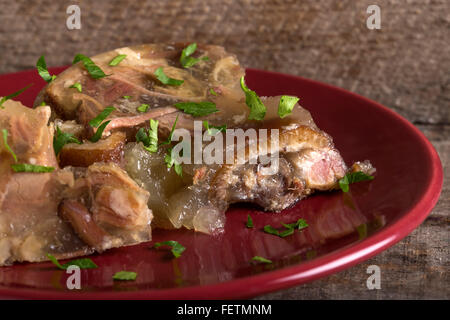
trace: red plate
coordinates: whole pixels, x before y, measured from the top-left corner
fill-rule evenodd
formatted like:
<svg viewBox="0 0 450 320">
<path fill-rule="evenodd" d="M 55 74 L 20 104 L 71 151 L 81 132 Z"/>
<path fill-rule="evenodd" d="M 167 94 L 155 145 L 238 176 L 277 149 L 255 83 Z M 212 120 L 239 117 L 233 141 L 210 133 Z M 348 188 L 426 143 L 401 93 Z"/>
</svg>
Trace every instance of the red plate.
<svg viewBox="0 0 450 320">
<path fill-rule="evenodd" d="M 388 248 L 406 236 L 424 220 L 438 200 L 443 181 L 442 167 L 436 151 L 419 130 L 403 118 L 387 108 L 365 98 L 332 86 L 294 76 L 249 69 L 246 78 L 247 84 L 261 95 L 287 94 L 299 96 L 301 104 L 311 112 L 318 126 L 330 134 L 347 163 L 368 158 L 377 169 L 375 180 L 352 185 L 350 193 L 334 192 L 316 194 L 279 214 L 265 213 L 254 207 L 246 205 L 235 206 L 228 211 L 224 235 L 216 238 L 186 230 L 169 231 L 155 230 L 153 241 L 177 240 L 187 248 L 180 258 L 174 260 L 167 251 L 150 249 L 151 243 L 111 250 L 91 257 L 100 268 L 81 271 L 81 290 L 66 290 L 67 274 L 55 268 L 51 263 L 23 264 L 0 268 L 0 296 L 25 298 L 146 299 L 152 298 L 163 299 L 245 298 L 314 280 L 357 264 Z M 0 96 L 9 94 L 34 81 L 34 86 L 17 98 L 30 107 L 35 97 L 44 83 L 35 70 L 0 76 Z M 297 232 L 292 236 L 281 238 L 261 232 L 266 223 L 277 227 L 283 222 L 292 222 L 302 217 L 311 225 L 302 232 Z M 134 271 L 139 274 L 135 282 L 113 281 L 112 274 L 122 270 Z M 272 265 L 250 264 L 251 258 L 257 255 L 272 259 Z M 252 230 L 245 227 L 248 213 L 252 216 L 255 226 Z M 53 68 L 52 73 L 59 73 L 64 68 Z"/>
</svg>

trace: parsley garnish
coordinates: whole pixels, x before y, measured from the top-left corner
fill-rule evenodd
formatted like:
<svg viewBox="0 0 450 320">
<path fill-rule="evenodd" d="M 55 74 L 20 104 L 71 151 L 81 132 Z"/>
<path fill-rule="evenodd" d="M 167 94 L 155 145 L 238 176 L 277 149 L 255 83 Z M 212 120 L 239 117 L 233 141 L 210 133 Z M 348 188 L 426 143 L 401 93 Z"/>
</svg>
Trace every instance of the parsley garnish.
<svg viewBox="0 0 450 320">
<path fill-rule="evenodd" d="M 209 91 L 212 95 L 217 96 L 217 93 L 215 92 L 213 88 L 209 88 L 211 89 Z"/>
<path fill-rule="evenodd" d="M 198 102 L 200 103 L 192 102 L 183 102 L 174 104 L 175 107 L 184 111 L 185 113 L 190 114 L 195 117 L 204 116 L 220 111 L 216 108 L 216 104 L 212 102 L 206 101 L 202 102 Z"/>
<path fill-rule="evenodd" d="M 147 104 L 141 104 L 138 108 L 137 106 L 137 110 L 140 112 L 146 112 L 150 106 Z"/>
<path fill-rule="evenodd" d="M 197 48 L 197 44 L 196 43 L 192 43 L 187 46 L 187 47 L 183 49 L 181 54 L 180 61 L 181 65 L 185 68 L 187 68 L 191 67 L 200 61 L 210 60 L 209 59 L 208 57 L 198 58 L 191 57 L 191 55 L 195 52 Z"/>
<path fill-rule="evenodd" d="M 61 150 L 65 144 L 72 143 L 74 143 L 81 144 L 81 143 L 73 134 L 67 133 L 62 132 L 59 128 L 60 127 L 56 127 L 56 133 L 53 139 L 53 147 L 56 155 L 58 155 Z"/>
<path fill-rule="evenodd" d="M 349 184 L 350 184 L 362 181 L 372 180 L 375 178 L 374 177 L 363 172 L 359 171 L 360 172 L 355 172 L 346 174 L 343 178 L 339 180 L 339 186 L 343 192 L 348 192 L 349 190 Z"/>
<path fill-rule="evenodd" d="M 97 128 L 115 109 L 114 107 L 110 106 L 108 106 L 94 118 L 89 122 L 89 125 L 95 128 Z"/>
<path fill-rule="evenodd" d="M 130 96 L 126 95 L 122 97 L 125 99 L 129 99 L 132 97 Z"/>
<path fill-rule="evenodd" d="M 169 246 L 171 247 L 171 251 L 174 257 L 176 258 L 180 257 L 182 253 L 186 250 L 186 248 L 176 241 L 170 240 L 171 241 L 158 242 L 154 244 L 154 248 L 158 249 L 159 247 L 164 246 Z"/>
<path fill-rule="evenodd" d="M 245 94 L 246 98 L 246 103 L 247 105 L 250 109 L 250 113 L 248 119 L 251 120 L 263 120 L 265 116 L 266 112 L 266 108 L 257 94 L 253 91 L 249 89 L 246 85 L 244 81 L 244 77 L 241 77 L 240 82 L 241 87 Z"/>
<path fill-rule="evenodd" d="M 78 82 L 75 83 L 68 88 L 76 88 L 81 94 L 82 90 L 82 87 L 80 83 Z"/>
<path fill-rule="evenodd" d="M 113 275 L 113 279 L 115 280 L 128 281 L 133 281 L 136 279 L 137 275 L 137 273 L 136 272 L 126 271 L 119 271 Z"/>
<path fill-rule="evenodd" d="M 59 269 L 66 270 L 69 266 L 73 265 L 77 266 L 81 269 L 87 269 L 98 268 L 98 267 L 92 260 L 88 258 L 76 259 L 62 265 L 59 262 L 55 257 L 50 254 L 47 254 L 47 256 Z"/>
<path fill-rule="evenodd" d="M 55 170 L 55 168 L 53 167 L 30 164 L 20 163 L 18 164 L 12 164 L 11 166 L 14 172 L 25 172 L 42 173 L 51 172 Z"/>
<path fill-rule="evenodd" d="M 271 234 L 276 235 L 280 237 L 285 237 L 291 235 L 296 231 L 294 230 L 301 230 L 307 227 L 308 227 L 308 225 L 304 219 L 298 219 L 296 222 L 288 224 L 281 224 L 284 226 L 285 230 L 279 230 L 267 224 L 264 228 L 264 232 Z"/>
<path fill-rule="evenodd" d="M 177 175 L 182 176 L 182 168 L 181 164 L 176 161 L 172 156 L 172 148 L 170 148 L 169 147 L 168 152 L 165 156 L 164 160 L 167 165 L 167 166 L 169 169 L 173 167 L 171 166 L 174 166 L 174 169 Z"/>
<path fill-rule="evenodd" d="M 7 142 L 8 132 L 6 129 L 2 129 L 3 139 L 4 145 L 5 147 L 8 151 L 13 157 L 16 163 L 18 162 L 17 157 L 13 150 L 11 148 L 8 144 Z"/>
<path fill-rule="evenodd" d="M 148 134 L 146 133 L 144 128 L 140 128 L 137 133 L 136 136 L 136 141 L 138 142 L 142 142 L 143 144 L 144 149 L 148 151 L 153 153 L 157 151 L 158 147 L 158 120 L 156 120 L 150 119 L 150 126 L 148 132 Z"/>
<path fill-rule="evenodd" d="M 33 85 L 34 84 L 30 84 L 25 87 L 11 94 L 1 98 L 0 101 L 0 107 L 3 108 L 4 108 L 3 105 L 4 102 L 19 95 Z"/>
<path fill-rule="evenodd" d="M 50 75 L 49 70 L 48 72 L 44 56 L 42 55 L 38 60 L 36 64 L 36 67 L 39 74 L 45 81 L 49 83 L 55 79 L 56 77 L 56 75 Z"/>
<path fill-rule="evenodd" d="M 253 221 L 250 215 L 248 215 L 247 220 L 246 227 L 248 228 L 252 228 L 254 227 L 253 222 Z"/>
<path fill-rule="evenodd" d="M 84 66 L 90 75 L 93 79 L 97 79 L 102 78 L 107 76 L 101 69 L 101 68 L 96 65 L 90 58 L 82 54 L 77 54 L 73 60 L 73 64 L 75 64 L 81 61 L 82 61 Z"/>
<path fill-rule="evenodd" d="M 299 100 L 299 98 L 298 97 L 283 95 L 280 99 L 278 109 L 278 114 L 280 118 L 284 118 L 285 117 L 291 113 L 295 105 Z"/>
<path fill-rule="evenodd" d="M 183 80 L 179 80 L 168 77 L 164 72 L 162 67 L 159 67 L 154 73 L 159 81 L 164 84 L 167 85 L 175 86 L 179 86 L 185 81 Z"/>
<path fill-rule="evenodd" d="M 108 120 L 108 121 L 103 122 L 97 129 L 95 133 L 90 139 L 91 142 L 95 142 L 99 141 L 102 136 L 103 132 L 106 127 L 111 121 L 112 120 Z"/>
<path fill-rule="evenodd" d="M 127 55 L 123 54 L 119 54 L 121 55 L 118 55 L 110 61 L 109 66 L 117 66 L 121 61 L 125 59 Z"/>
<path fill-rule="evenodd" d="M 225 131 L 227 127 L 226 124 L 225 124 L 221 126 L 209 126 L 209 124 L 207 120 L 204 120 L 203 123 L 203 125 L 207 131 L 209 135 L 213 136 L 222 131 Z"/>
<path fill-rule="evenodd" d="M 255 256 L 250 260 L 255 261 L 267 264 L 271 264 L 272 262 L 272 261 L 263 257 L 259 256 Z"/>
</svg>

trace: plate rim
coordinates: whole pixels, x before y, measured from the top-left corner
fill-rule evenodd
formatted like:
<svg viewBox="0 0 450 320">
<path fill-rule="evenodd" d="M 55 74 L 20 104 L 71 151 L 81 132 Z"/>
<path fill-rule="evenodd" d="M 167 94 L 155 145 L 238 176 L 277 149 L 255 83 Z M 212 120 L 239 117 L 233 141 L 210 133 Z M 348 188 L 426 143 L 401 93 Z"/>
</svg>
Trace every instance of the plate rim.
<svg viewBox="0 0 450 320">
<path fill-rule="evenodd" d="M 309 282 L 349 268 L 370 258 L 394 245 L 405 237 L 421 224 L 431 212 L 439 199 L 443 184 L 443 170 L 439 155 L 431 143 L 420 130 L 399 114 L 377 102 L 348 90 L 329 84 L 295 75 L 250 68 L 246 68 L 246 72 L 269 76 L 280 76 L 290 78 L 294 81 L 299 81 L 326 88 L 363 101 L 405 125 L 423 144 L 423 149 L 431 163 L 431 174 L 425 191 L 409 211 L 391 225 L 378 231 L 364 240 L 349 245 L 309 261 L 278 269 L 214 284 L 165 289 L 147 289 L 128 292 L 97 291 L 91 292 L 53 291 L 49 289 L 16 288 L 0 287 L 0 298 L 52 299 L 137 299 L 181 299 L 185 300 L 202 299 L 237 299 L 248 298 Z M 27 70 L 1 75 L 1 78 L 28 73 L 33 70 Z M 54 67 L 49 70 L 60 70 L 64 67 Z"/>
</svg>

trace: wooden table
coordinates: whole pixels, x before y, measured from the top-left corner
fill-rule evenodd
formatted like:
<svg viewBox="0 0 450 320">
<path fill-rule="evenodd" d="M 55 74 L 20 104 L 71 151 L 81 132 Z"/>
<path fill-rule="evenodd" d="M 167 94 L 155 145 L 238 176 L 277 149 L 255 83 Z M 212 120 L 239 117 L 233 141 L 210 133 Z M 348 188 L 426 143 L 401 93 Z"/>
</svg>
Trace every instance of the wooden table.
<svg viewBox="0 0 450 320">
<path fill-rule="evenodd" d="M 0 73 L 10 72 L 33 68 L 39 56 L 44 53 L 49 66 L 69 64 L 76 52 L 89 55 L 132 44 L 171 41 L 193 41 L 223 45 L 231 52 L 236 53 L 243 66 L 294 74 L 333 84 L 375 100 L 395 110 L 416 125 L 431 141 L 440 155 L 444 169 L 444 186 L 439 202 L 425 222 L 409 236 L 395 246 L 358 266 L 309 284 L 261 296 L 262 299 L 315 299 L 319 298 L 346 299 L 414 299 L 449 298 L 449 259 L 450 161 L 450 4 L 447 0 L 424 1 L 420 0 L 401 1 L 387 0 L 338 1 L 322 0 L 297 1 L 293 0 L 210 0 L 206 1 L 180 0 L 141 1 L 123 0 L 108 1 L 0 0 Z M 370 290 L 366 289 L 366 267 L 372 264 L 380 265 L 382 276 L 382 290 Z M 79 4 L 81 11 L 81 30 L 68 30 L 66 26 L 66 8 L 72 4 Z M 366 27 L 367 7 L 375 3 L 381 8 L 381 30 L 370 30 Z"/>
</svg>

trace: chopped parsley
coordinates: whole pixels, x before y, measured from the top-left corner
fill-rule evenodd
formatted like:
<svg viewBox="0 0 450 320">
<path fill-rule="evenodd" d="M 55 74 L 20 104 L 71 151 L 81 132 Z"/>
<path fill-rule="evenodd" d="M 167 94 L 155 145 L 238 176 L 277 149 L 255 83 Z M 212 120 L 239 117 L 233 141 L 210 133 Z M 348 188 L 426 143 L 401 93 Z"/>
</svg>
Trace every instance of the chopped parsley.
<svg viewBox="0 0 450 320">
<path fill-rule="evenodd" d="M 175 171 L 177 175 L 182 176 L 182 168 L 181 164 L 176 161 L 172 156 L 172 148 L 169 148 L 167 153 L 165 156 L 164 160 L 166 164 L 169 169 L 173 166 Z"/>
<path fill-rule="evenodd" d="M 117 66 L 121 61 L 125 59 L 127 55 L 125 54 L 120 54 L 115 57 L 109 62 L 109 66 Z"/>
<path fill-rule="evenodd" d="M 245 94 L 246 98 L 246 103 L 247 105 L 250 109 L 250 113 L 248 119 L 251 120 L 263 120 L 265 116 L 266 112 L 266 108 L 257 94 L 253 91 L 249 89 L 246 85 L 244 81 L 244 77 L 241 77 L 240 82 L 241 87 Z"/>
<path fill-rule="evenodd" d="M 356 183 L 356 182 L 372 180 L 374 179 L 374 177 L 363 172 L 359 171 L 358 172 L 354 172 L 346 174 L 343 178 L 339 180 L 339 186 L 343 192 L 348 192 L 349 190 L 349 184 Z"/>
<path fill-rule="evenodd" d="M 68 88 L 73 88 L 77 89 L 81 94 L 82 90 L 82 87 L 80 83 L 78 82 L 75 83 Z"/>
<path fill-rule="evenodd" d="M 146 133 L 144 128 L 140 128 L 137 133 L 136 136 L 136 141 L 138 142 L 142 142 L 143 144 L 144 149 L 148 151 L 153 153 L 157 151 L 158 147 L 158 120 L 156 120 L 150 119 L 150 126 L 148 130 L 148 134 Z"/>
<path fill-rule="evenodd" d="M 126 99 L 130 99 L 131 97 L 132 96 L 124 95 L 123 98 Z"/>
<path fill-rule="evenodd" d="M 296 222 L 288 224 L 282 224 L 285 229 L 283 230 L 279 230 L 269 225 L 264 226 L 264 232 L 275 235 L 281 237 L 285 237 L 294 234 L 295 230 L 301 230 L 307 227 L 308 227 L 308 225 L 304 219 L 298 219 Z"/>
<path fill-rule="evenodd" d="M 15 97 L 19 95 L 33 85 L 34 84 L 30 84 L 25 87 L 9 95 L 5 96 L 0 99 L 0 107 L 3 108 L 4 108 L 3 105 L 4 102 Z"/>
<path fill-rule="evenodd" d="M 103 122 L 115 109 L 114 107 L 110 106 L 108 106 L 99 114 L 89 122 L 90 127 L 97 128 L 97 129 L 93 136 L 91 137 L 90 141 L 93 142 L 97 142 L 102 136 L 103 132 L 107 125 L 111 122 L 110 120 Z"/>
<path fill-rule="evenodd" d="M 164 72 L 162 67 L 159 67 L 154 73 L 159 81 L 164 84 L 167 85 L 175 86 L 179 86 L 185 81 L 183 80 L 179 80 L 168 77 Z"/>
<path fill-rule="evenodd" d="M 111 121 L 112 120 L 108 120 L 108 121 L 103 122 L 97 129 L 93 136 L 90 139 L 91 142 L 96 142 L 100 140 L 102 136 L 103 132 L 106 127 Z"/>
<path fill-rule="evenodd" d="M 205 116 L 220 111 L 216 108 L 216 104 L 212 102 L 206 101 L 202 102 L 198 102 L 200 103 L 192 102 L 183 102 L 174 104 L 175 107 L 179 109 L 184 111 L 186 113 L 191 115 L 195 117 Z"/>
<path fill-rule="evenodd" d="M 101 68 L 96 65 L 90 58 L 82 54 L 77 54 L 73 60 L 73 64 L 75 64 L 81 61 L 91 77 L 94 79 L 97 79 L 102 78 L 108 76 L 103 72 Z"/>
<path fill-rule="evenodd" d="M 110 106 L 108 106 L 94 118 L 91 121 L 90 119 L 89 125 L 95 128 L 96 128 L 112 113 L 115 109 L 114 107 Z"/>
<path fill-rule="evenodd" d="M 59 269 L 66 270 L 69 266 L 73 265 L 77 266 L 81 269 L 87 269 L 98 268 L 98 267 L 92 260 L 88 258 L 76 259 L 62 265 L 59 262 L 55 257 L 50 254 L 47 254 L 47 256 Z"/>
<path fill-rule="evenodd" d="M 271 264 L 272 262 L 272 261 L 263 257 L 259 256 L 255 256 L 250 260 L 263 263 L 267 264 Z"/>
<path fill-rule="evenodd" d="M 48 72 L 44 56 L 42 55 L 38 60 L 36 64 L 36 67 L 39 74 L 48 84 L 56 78 L 56 75 L 50 75 L 49 70 Z"/>
<path fill-rule="evenodd" d="M 4 144 L 5 147 L 12 156 L 14 159 L 17 164 L 17 157 L 13 150 L 11 148 L 8 144 L 7 142 L 8 132 L 6 129 L 2 129 L 3 140 Z"/>
<path fill-rule="evenodd" d="M 211 92 L 209 93 L 215 96 L 219 95 L 213 90 L 215 89 L 211 88 L 210 88 L 209 92 Z"/>
<path fill-rule="evenodd" d="M 210 126 L 207 120 L 204 120 L 203 123 L 203 125 L 207 131 L 209 135 L 213 136 L 222 131 L 226 131 L 227 126 L 225 124 L 221 126 Z"/>
<path fill-rule="evenodd" d="M 41 173 L 52 172 L 56 169 L 53 167 L 37 165 L 31 164 L 19 163 L 17 164 L 12 164 L 11 166 L 14 172 L 26 172 Z"/>
<path fill-rule="evenodd" d="M 248 228 L 252 228 L 254 227 L 253 222 L 253 221 L 250 215 L 248 213 L 246 227 Z"/>
<path fill-rule="evenodd" d="M 56 155 L 58 155 L 61 150 L 65 144 L 72 143 L 74 143 L 81 144 L 81 143 L 73 134 L 67 133 L 62 132 L 59 128 L 60 127 L 56 127 L 56 133 L 53 139 L 53 147 Z"/>
<path fill-rule="evenodd" d="M 144 113 L 145 112 L 149 109 L 150 106 L 147 104 L 141 104 L 138 108 L 137 106 L 137 111 Z"/>
<path fill-rule="evenodd" d="M 195 58 L 191 56 L 196 50 L 197 49 L 197 45 L 196 43 L 192 43 L 187 46 L 187 47 L 183 49 L 181 54 L 180 61 L 181 65 L 185 68 L 189 68 L 193 66 L 197 63 L 201 61 L 209 60 L 209 58 L 205 56 L 206 57 L 199 58 Z"/>
<path fill-rule="evenodd" d="M 283 95 L 280 99 L 278 109 L 278 114 L 280 118 L 283 118 L 287 116 L 292 113 L 292 111 L 295 105 L 299 100 L 299 98 L 298 97 Z"/>
<path fill-rule="evenodd" d="M 128 281 L 133 281 L 137 278 L 137 274 L 136 272 L 126 271 L 119 271 L 113 275 L 113 279 L 115 280 Z"/>
<path fill-rule="evenodd" d="M 186 248 L 176 241 L 172 240 L 168 241 L 160 242 L 158 242 L 154 244 L 154 248 L 158 249 L 159 247 L 163 246 L 167 246 L 171 247 L 171 251 L 174 257 L 176 258 L 180 257 L 182 253 L 186 250 Z"/>
<path fill-rule="evenodd" d="M 179 117 L 177 114 L 176 120 L 175 118 L 174 124 L 173 124 L 167 140 L 161 143 L 160 145 L 166 145 L 170 144 L 173 136 L 174 130 L 175 132 L 175 128 Z"/>
</svg>

